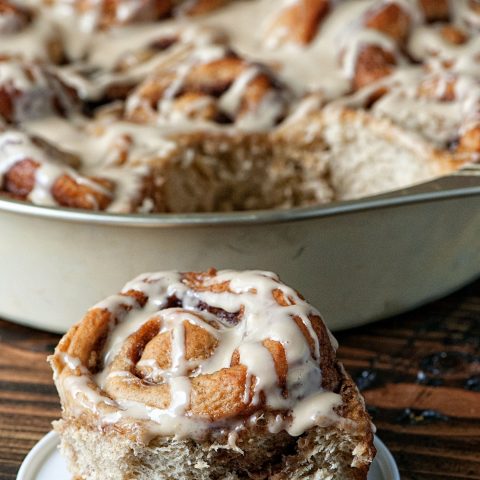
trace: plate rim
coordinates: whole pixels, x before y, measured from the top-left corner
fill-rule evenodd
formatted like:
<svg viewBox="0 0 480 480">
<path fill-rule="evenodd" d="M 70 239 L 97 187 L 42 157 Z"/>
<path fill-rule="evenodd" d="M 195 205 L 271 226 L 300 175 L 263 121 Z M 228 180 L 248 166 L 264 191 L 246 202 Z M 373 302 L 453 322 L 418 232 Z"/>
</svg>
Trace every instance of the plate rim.
<svg viewBox="0 0 480 480">
<path fill-rule="evenodd" d="M 59 436 L 53 429 L 38 441 L 25 457 L 21 465 L 17 474 L 16 480 L 35 480 L 34 476 L 37 470 L 52 453 L 56 450 L 59 443 Z M 382 440 L 376 434 L 374 437 L 374 444 L 377 449 L 376 461 L 379 461 L 382 473 L 390 473 L 393 477 L 389 480 L 401 480 L 398 467 L 392 454 Z"/>
<path fill-rule="evenodd" d="M 25 457 L 21 465 L 17 474 L 16 480 L 27 480 L 35 475 L 35 470 L 43 464 L 47 457 L 49 457 L 56 448 L 59 443 L 59 435 L 53 430 L 51 430 L 38 441 L 28 453 Z"/>
</svg>

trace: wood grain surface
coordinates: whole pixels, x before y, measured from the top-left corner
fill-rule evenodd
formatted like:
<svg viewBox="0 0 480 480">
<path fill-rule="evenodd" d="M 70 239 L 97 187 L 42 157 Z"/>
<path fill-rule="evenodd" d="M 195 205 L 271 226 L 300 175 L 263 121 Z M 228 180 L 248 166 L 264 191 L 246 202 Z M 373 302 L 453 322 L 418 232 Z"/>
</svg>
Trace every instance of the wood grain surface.
<svg viewBox="0 0 480 480">
<path fill-rule="evenodd" d="M 362 390 L 380 436 L 391 450 L 400 468 L 402 480 L 427 480 L 480 479 L 480 281 L 455 294 L 411 313 L 336 335 L 341 345 L 339 356 Z M 51 428 L 50 424 L 60 413 L 59 403 L 46 359 L 58 340 L 58 336 L 22 327 L 0 320 L 0 480 L 13 480 L 23 459 L 32 446 Z"/>
</svg>

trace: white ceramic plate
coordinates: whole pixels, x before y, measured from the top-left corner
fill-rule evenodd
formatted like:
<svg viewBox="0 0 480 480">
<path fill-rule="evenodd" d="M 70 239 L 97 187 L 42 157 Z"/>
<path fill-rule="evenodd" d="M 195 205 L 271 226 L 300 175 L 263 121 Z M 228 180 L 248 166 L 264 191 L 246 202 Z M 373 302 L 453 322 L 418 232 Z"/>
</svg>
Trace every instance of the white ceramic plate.
<svg viewBox="0 0 480 480">
<path fill-rule="evenodd" d="M 26 457 L 17 475 L 17 480 L 70 480 L 71 476 L 68 471 L 66 465 L 57 448 L 59 441 L 58 435 L 53 431 L 49 433 L 38 442 Z M 368 476 L 368 480 L 400 480 L 398 469 L 392 456 L 385 445 L 381 442 L 379 438 L 375 436 L 375 445 L 377 449 L 377 455 Z"/>
</svg>

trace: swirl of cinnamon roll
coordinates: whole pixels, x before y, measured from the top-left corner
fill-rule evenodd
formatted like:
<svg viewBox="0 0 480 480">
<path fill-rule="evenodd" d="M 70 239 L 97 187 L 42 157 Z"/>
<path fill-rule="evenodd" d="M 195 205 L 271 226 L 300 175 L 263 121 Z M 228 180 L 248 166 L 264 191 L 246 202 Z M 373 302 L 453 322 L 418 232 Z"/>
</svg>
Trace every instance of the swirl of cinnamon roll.
<svg viewBox="0 0 480 480">
<path fill-rule="evenodd" d="M 419 22 L 419 10 L 404 2 L 391 0 L 383 2 L 376 2 L 363 13 L 356 31 L 346 39 L 341 54 L 341 62 L 345 75 L 351 79 L 353 91 L 357 91 L 392 74 L 403 61 L 401 49 L 407 40 L 413 26 Z"/>
<path fill-rule="evenodd" d="M 177 58 L 171 58 L 161 65 L 143 82 L 137 87 L 127 99 L 126 108 L 127 119 L 142 123 L 159 123 L 166 122 L 173 124 L 188 120 L 198 120 L 217 123 L 234 123 L 238 128 L 260 130 L 270 128 L 279 122 L 286 114 L 288 92 L 275 76 L 273 72 L 264 65 L 248 61 L 228 49 L 223 45 L 214 43 L 209 45 L 187 49 L 187 55 L 180 54 Z"/>
<path fill-rule="evenodd" d="M 69 454 L 74 472 L 82 473 L 82 446 L 72 444 L 73 436 L 81 430 L 98 432 L 97 445 L 101 450 L 118 433 L 133 442 L 139 450 L 173 442 L 180 450 L 187 444 L 193 455 L 216 444 L 226 449 L 224 455 L 211 454 L 206 460 L 212 479 L 221 467 L 232 474 L 242 469 L 253 474 L 268 472 L 268 478 L 286 478 L 302 466 L 302 456 L 316 470 L 327 469 L 331 460 L 326 452 L 307 457 L 308 441 L 326 442 L 322 434 L 340 435 L 349 445 L 342 451 L 349 459 L 338 469 L 348 478 L 364 478 L 373 453 L 370 425 L 352 384 L 335 358 L 336 344 L 316 311 L 296 291 L 282 283 L 275 274 L 261 271 L 209 271 L 201 273 L 162 272 L 142 275 L 126 285 L 120 294 L 108 298 L 91 309 L 80 323 L 69 331 L 50 358 L 63 407 L 63 420 L 57 427 L 61 433 L 65 452 L 75 448 L 75 458 Z M 177 470 L 176 478 L 186 479 L 188 469 L 201 470 L 207 466 L 185 465 Z M 158 460 L 168 462 L 169 456 L 165 449 Z M 122 468 L 128 469 L 130 459 L 123 459 Z"/>
<path fill-rule="evenodd" d="M 225 36 L 214 29 L 192 27 L 182 28 L 177 25 L 171 25 L 165 28 L 150 28 L 145 35 L 140 36 L 140 41 L 134 43 L 126 49 L 112 49 L 111 45 L 113 33 L 104 35 L 98 47 L 100 51 L 90 59 L 96 68 L 65 70 L 59 69 L 64 81 L 78 90 L 78 94 L 83 100 L 103 103 L 114 100 L 124 100 L 140 84 L 145 81 L 145 77 L 149 77 L 153 75 L 157 68 L 160 69 L 184 57 L 185 51 L 193 50 L 197 44 L 206 46 L 225 43 Z M 108 53 L 108 59 L 104 56 Z"/>
<path fill-rule="evenodd" d="M 0 132 L 0 192 L 16 199 L 29 200 L 40 205 L 52 206 L 56 205 L 68 207 L 91 209 L 104 209 L 111 203 L 114 187 L 112 182 L 104 178 L 87 177 L 79 174 L 74 167 L 78 167 L 79 162 L 78 158 L 60 151 L 43 140 L 33 138 L 18 130 L 8 129 Z"/>
<path fill-rule="evenodd" d="M 480 143 L 478 135 L 478 114 L 480 103 L 480 83 L 474 76 L 445 69 L 430 71 L 411 71 L 401 75 L 397 74 L 371 85 L 350 98 L 346 103 L 356 107 L 360 106 L 370 108 L 375 116 L 389 118 L 407 131 L 416 132 L 444 152 L 473 153 L 472 160 L 476 159 L 480 149 Z"/>
</svg>

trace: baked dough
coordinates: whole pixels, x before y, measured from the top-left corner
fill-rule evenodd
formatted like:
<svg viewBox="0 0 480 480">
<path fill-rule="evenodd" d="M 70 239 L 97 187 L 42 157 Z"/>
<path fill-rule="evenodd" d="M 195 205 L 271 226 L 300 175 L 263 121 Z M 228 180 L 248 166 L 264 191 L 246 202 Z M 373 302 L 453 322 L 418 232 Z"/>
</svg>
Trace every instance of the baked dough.
<svg viewBox="0 0 480 480">
<path fill-rule="evenodd" d="M 61 449 L 68 461 L 71 474 L 86 480 L 169 479 L 233 480 L 252 478 L 276 480 L 309 479 L 365 480 L 375 452 L 372 427 L 362 399 L 351 379 L 336 358 L 336 344 L 317 311 L 273 273 L 258 271 L 212 271 L 196 273 L 162 272 L 142 275 L 125 286 L 121 293 L 108 298 L 90 309 L 82 321 L 70 329 L 49 359 L 62 403 L 62 419 L 54 424 L 61 437 Z"/>
<path fill-rule="evenodd" d="M 397 189 L 453 172 L 480 155 L 479 98 L 480 15 L 477 2 L 466 0 L 456 2 L 417 0 L 355 0 L 339 2 L 328 0 L 140 0 L 24 0 L 0 0 L 0 194 L 41 205 L 71 207 L 116 212 L 167 213 L 289 208 L 357 198 Z M 11 136 L 22 136 L 25 145 L 34 143 L 37 151 L 12 149 Z M 75 157 L 75 166 L 61 160 Z"/>
</svg>

